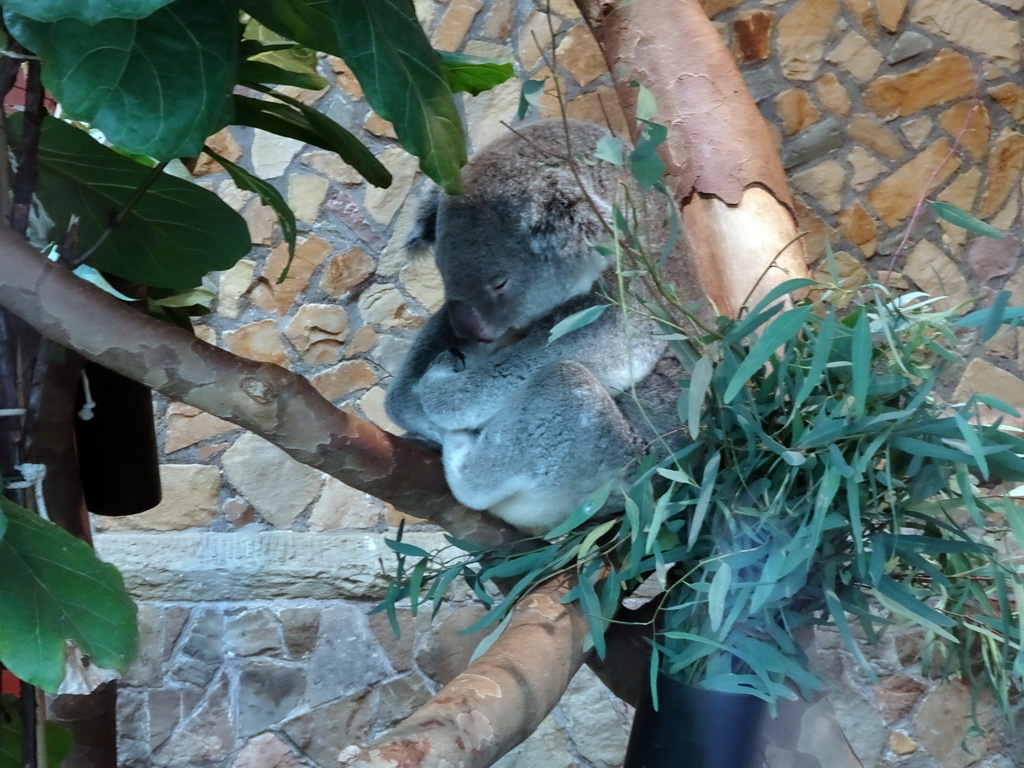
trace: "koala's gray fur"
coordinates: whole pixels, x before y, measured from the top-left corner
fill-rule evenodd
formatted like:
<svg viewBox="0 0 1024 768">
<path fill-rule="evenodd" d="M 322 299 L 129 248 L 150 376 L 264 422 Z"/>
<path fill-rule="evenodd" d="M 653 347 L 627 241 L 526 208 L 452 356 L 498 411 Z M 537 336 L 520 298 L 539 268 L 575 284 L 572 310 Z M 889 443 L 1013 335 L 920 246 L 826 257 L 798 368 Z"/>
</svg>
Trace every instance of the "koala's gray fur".
<svg viewBox="0 0 1024 768">
<path fill-rule="evenodd" d="M 559 120 L 530 125 L 490 145 L 475 156 L 463 171 L 465 194 L 456 198 L 437 194 L 425 203 L 409 246 L 414 250 L 433 244 L 447 299 L 444 307 L 427 321 L 387 393 L 386 406 L 391 419 L 410 432 L 440 444 L 448 484 L 458 500 L 472 508 L 488 510 L 522 530 L 541 534 L 561 522 L 587 496 L 618 473 L 643 450 L 638 409 L 629 407 L 634 424 L 622 412 L 632 386 L 647 379 L 665 352 L 652 323 L 634 319 L 625 322 L 620 307 L 610 306 L 596 321 L 548 343 L 548 332 L 558 321 L 584 308 L 608 302 L 597 285 L 612 263 L 593 246 L 607 240 L 602 217 L 610 218 L 621 175 L 612 165 L 577 163 L 579 180 L 568 167 L 564 125 Z M 570 123 L 572 153 L 589 158 L 606 131 L 594 124 Z M 581 193 L 581 181 L 592 202 Z"/>
</svg>

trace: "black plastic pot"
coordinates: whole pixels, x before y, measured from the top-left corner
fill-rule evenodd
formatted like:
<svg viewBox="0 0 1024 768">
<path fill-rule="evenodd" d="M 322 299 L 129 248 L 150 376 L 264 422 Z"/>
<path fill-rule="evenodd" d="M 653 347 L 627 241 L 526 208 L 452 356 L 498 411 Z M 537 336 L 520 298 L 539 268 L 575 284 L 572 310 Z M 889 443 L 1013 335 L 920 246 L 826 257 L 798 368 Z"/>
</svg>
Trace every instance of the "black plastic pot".
<svg viewBox="0 0 1024 768">
<path fill-rule="evenodd" d="M 648 687 L 637 709 L 623 768 L 754 768 L 760 765 L 758 746 L 766 705 L 764 701 L 753 696 L 708 690 L 682 683 L 664 675 L 658 675 L 658 691 L 659 707 L 655 712 Z"/>
<path fill-rule="evenodd" d="M 84 367 L 95 406 L 91 420 L 75 417 L 75 437 L 82 486 L 87 508 L 93 513 L 112 516 L 123 516 L 139 513 L 155 507 L 161 500 L 158 451 L 153 417 L 151 392 L 148 387 L 90 362 Z M 85 399 L 80 393 L 78 409 Z"/>
</svg>

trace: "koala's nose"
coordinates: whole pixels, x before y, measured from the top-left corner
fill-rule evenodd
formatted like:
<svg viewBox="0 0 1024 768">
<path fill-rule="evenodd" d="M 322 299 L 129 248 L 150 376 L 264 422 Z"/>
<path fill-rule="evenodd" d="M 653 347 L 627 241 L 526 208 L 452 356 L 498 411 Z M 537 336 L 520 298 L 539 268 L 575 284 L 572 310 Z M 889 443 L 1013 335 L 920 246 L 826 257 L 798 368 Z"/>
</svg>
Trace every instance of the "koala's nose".
<svg viewBox="0 0 1024 768">
<path fill-rule="evenodd" d="M 485 342 L 490 342 L 494 340 L 493 330 L 489 327 L 478 310 L 469 303 L 458 300 L 448 300 L 448 307 L 449 321 L 455 334 L 463 339 Z"/>
</svg>

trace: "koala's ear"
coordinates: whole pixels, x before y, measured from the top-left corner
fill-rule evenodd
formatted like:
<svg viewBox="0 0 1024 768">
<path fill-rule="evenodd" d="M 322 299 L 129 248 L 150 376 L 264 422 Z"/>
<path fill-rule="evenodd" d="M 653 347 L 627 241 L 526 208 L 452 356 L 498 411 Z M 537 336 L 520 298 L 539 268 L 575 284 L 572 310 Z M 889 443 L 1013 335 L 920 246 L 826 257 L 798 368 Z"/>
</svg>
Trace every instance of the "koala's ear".
<svg viewBox="0 0 1024 768">
<path fill-rule="evenodd" d="M 425 251 L 435 243 L 437 232 L 437 219 L 442 192 L 440 188 L 432 187 L 424 196 L 420 203 L 415 222 L 405 244 L 406 249 L 414 256 L 422 255 Z"/>
</svg>

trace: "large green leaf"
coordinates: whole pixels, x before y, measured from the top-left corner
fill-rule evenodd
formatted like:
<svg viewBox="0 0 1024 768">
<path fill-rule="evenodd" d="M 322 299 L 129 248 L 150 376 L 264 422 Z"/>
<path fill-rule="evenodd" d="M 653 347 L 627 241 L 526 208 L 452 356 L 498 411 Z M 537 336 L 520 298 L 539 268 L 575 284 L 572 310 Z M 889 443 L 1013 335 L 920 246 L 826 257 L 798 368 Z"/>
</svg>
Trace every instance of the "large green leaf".
<svg viewBox="0 0 1024 768">
<path fill-rule="evenodd" d="M 6 499 L 0 497 L 0 506 L 9 518 L 8 530 L 0 546 L 0 660 L 18 679 L 53 693 L 64 678 L 66 641 L 71 641 L 99 667 L 125 671 L 137 653 L 136 608 L 125 588 L 120 574 L 114 566 L 99 560 L 89 546 L 61 529 Z"/>
<path fill-rule="evenodd" d="M 229 96 L 236 81 L 238 58 L 238 29 L 237 6 L 229 0 L 178 0 L 143 19 L 110 19 L 90 26 L 73 18 L 51 23 L 37 22 L 6 9 L 4 16 L 9 30 L 17 40 L 41 57 L 44 84 L 71 117 L 85 121 L 102 131 L 113 144 L 128 150 L 163 159 L 198 155 L 205 139 L 230 121 L 231 107 Z"/>
<path fill-rule="evenodd" d="M 500 63 L 472 55 L 445 51 L 438 51 L 441 58 L 442 70 L 452 91 L 456 92 L 465 92 L 476 95 L 508 80 L 515 76 L 512 63 Z"/>
<path fill-rule="evenodd" d="M 306 46 L 343 57 L 358 79 L 371 106 L 382 118 L 392 122 L 403 146 L 420 159 L 421 169 L 450 193 L 457 193 L 461 188 L 459 169 L 465 162 L 465 141 L 458 113 L 437 52 L 432 49 L 417 20 L 411 0 L 240 0 L 242 8 L 271 29 Z"/>
<path fill-rule="evenodd" d="M 393 179 L 390 172 L 358 139 L 340 125 L 314 109 L 282 94 L 272 93 L 276 98 L 287 103 L 256 99 L 238 94 L 234 96 L 236 124 L 251 126 L 279 135 L 293 138 L 336 153 L 371 183 L 379 187 L 388 187 Z"/>
<path fill-rule="evenodd" d="M 38 21 L 51 22 L 67 19 L 74 19 L 89 24 L 93 24 L 109 19 L 142 19 L 174 0 L 5 0 L 4 7 Z"/>
<path fill-rule="evenodd" d="M 228 268 L 250 251 L 250 239 L 244 220 L 213 193 L 190 182 L 161 173 L 151 180 L 151 170 L 94 141 L 87 133 L 57 119 L 45 119 L 40 142 L 38 196 L 55 223 L 55 233 L 63 233 L 72 214 L 80 217 L 79 242 L 83 250 L 99 239 L 114 215 L 121 211 L 137 189 L 149 180 L 153 182 L 88 261 L 91 266 L 145 285 L 183 290 L 199 284 L 207 272 Z M 21 124 L 20 115 L 10 119 L 12 133 L 17 134 Z"/>
</svg>

